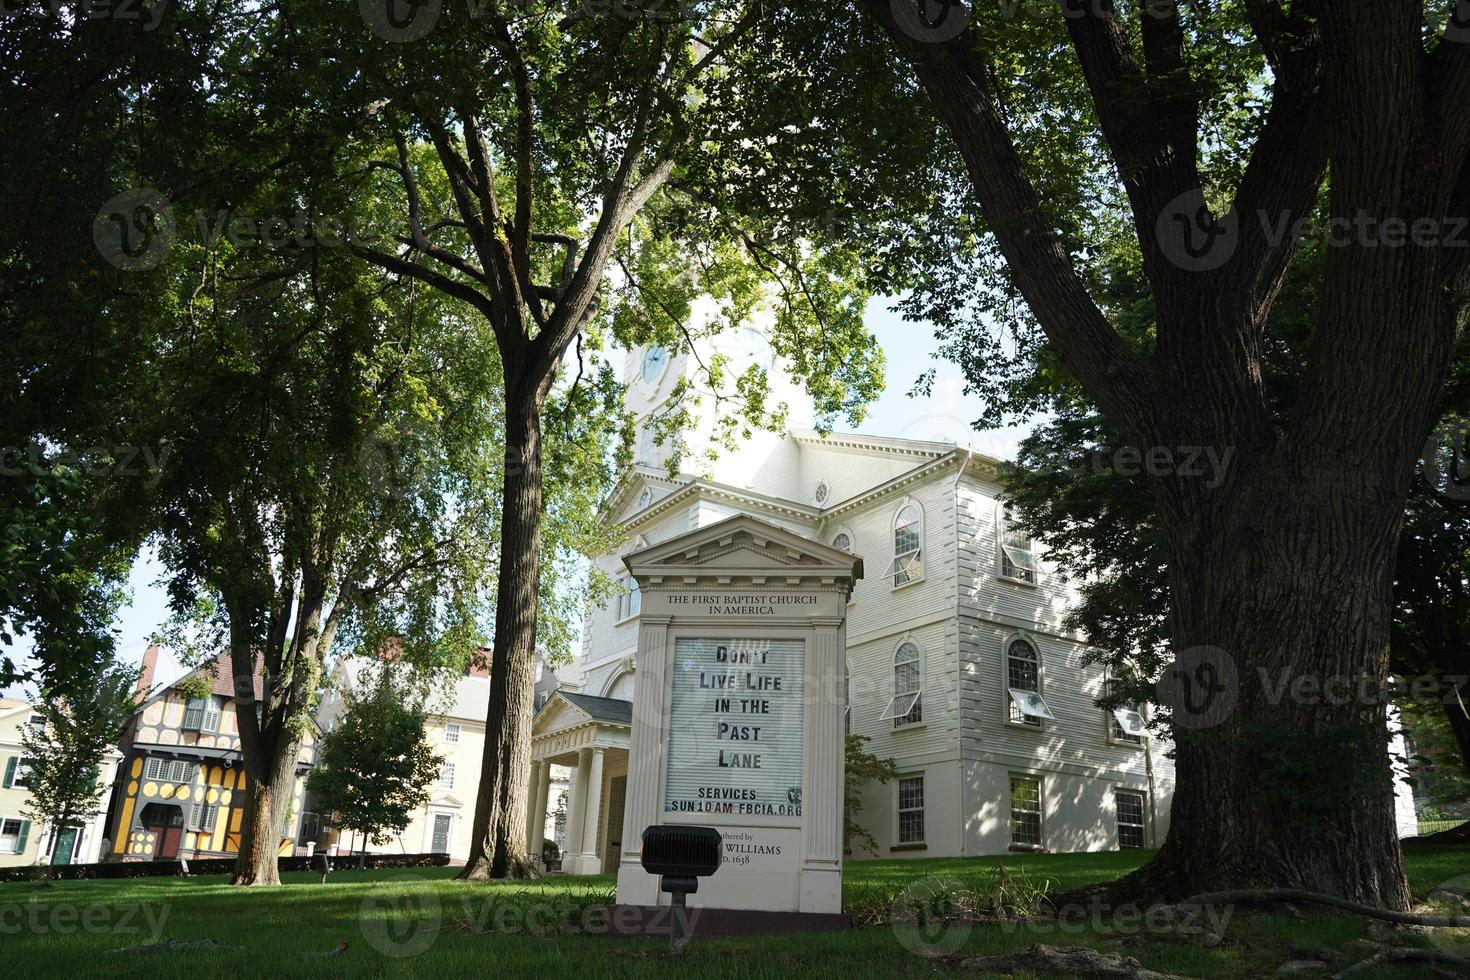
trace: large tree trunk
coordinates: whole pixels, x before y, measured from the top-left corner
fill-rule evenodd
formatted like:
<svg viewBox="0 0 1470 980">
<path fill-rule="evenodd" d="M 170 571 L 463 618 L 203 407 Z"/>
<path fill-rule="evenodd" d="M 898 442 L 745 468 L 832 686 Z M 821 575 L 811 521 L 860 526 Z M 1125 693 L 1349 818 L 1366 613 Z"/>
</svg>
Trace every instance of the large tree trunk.
<svg viewBox="0 0 1470 980">
<path fill-rule="evenodd" d="M 1234 493 L 1203 521 L 1175 515 L 1168 525 L 1173 633 L 1185 682 L 1166 678 L 1164 700 L 1174 709 L 1177 779 L 1168 838 L 1154 861 L 1119 885 L 1120 897 L 1178 900 L 1197 893 L 1245 887 L 1298 888 L 1398 910 L 1411 900 L 1397 841 L 1385 711 L 1392 556 L 1397 527 L 1391 509 L 1356 504 L 1340 471 L 1290 478 L 1270 463 L 1236 483 Z"/>
<path fill-rule="evenodd" d="M 484 751 L 468 862 L 458 878 L 469 880 L 536 877 L 538 873 L 531 860 L 524 839 L 527 816 L 530 745 L 536 654 L 543 488 L 541 462 L 540 397 L 532 397 L 530 405 L 508 405 L 505 487 L 502 507 L 501 556 Z"/>
<path fill-rule="evenodd" d="M 1461 108 L 1470 78 L 1465 46 L 1448 42 L 1430 59 L 1424 55 L 1420 7 L 1383 0 L 1311 5 L 1310 17 L 1253 18 L 1253 27 L 1274 71 L 1272 109 L 1234 196 L 1240 231 L 1222 265 L 1195 270 L 1189 253 L 1160 233 L 1184 202 L 1202 202 L 1198 111 L 1179 84 L 1155 85 L 1187 64 L 1187 36 L 1169 3 L 1142 18 L 1142 64 L 1115 5 L 1068 3 L 1067 27 L 1103 133 L 1128 193 L 1155 308 L 1156 348 L 1143 358 L 1130 351 L 1089 293 L 1029 177 L 992 84 L 981 38 L 924 39 L 896 18 L 906 6 L 871 0 L 867 5 L 911 64 L 953 136 L 1009 270 L 1059 358 L 1149 462 L 1170 564 L 1171 641 L 1196 685 L 1228 683 L 1204 717 L 1177 721 L 1177 781 L 1169 839 L 1152 863 L 1111 890 L 1145 900 L 1254 885 L 1297 887 L 1401 910 L 1410 900 L 1394 830 L 1383 704 L 1358 700 L 1355 681 L 1381 682 L 1387 673 L 1390 573 L 1409 482 L 1455 342 L 1463 258 L 1451 249 L 1334 241 L 1321 278 L 1319 307 L 1295 402 L 1274 416 L 1263 382 L 1268 314 L 1291 262 L 1293 239 L 1264 236 L 1261 221 L 1304 218 L 1315 204 L 1324 168 L 1332 173 L 1326 211 L 1339 228 L 1392 221 L 1445 229 L 1464 211 L 1467 129 Z M 1171 460 L 1204 446 L 1233 459 L 1222 485 L 1180 468 L 1153 475 L 1156 449 Z M 1299 677 L 1318 686 L 1340 678 L 1350 684 L 1346 698 L 1276 688 Z"/>
<path fill-rule="evenodd" d="M 1470 680 L 1460 675 L 1444 675 L 1437 696 L 1442 698 L 1448 725 L 1454 736 L 1461 755 L 1462 767 L 1470 773 Z"/>
<path fill-rule="evenodd" d="M 292 795 L 301 743 L 299 739 L 284 737 L 276 740 L 272 757 L 263 761 L 262 767 L 247 766 L 246 808 L 241 830 L 241 840 L 232 885 L 280 885 L 278 857 L 282 834 L 281 830 Z"/>
</svg>

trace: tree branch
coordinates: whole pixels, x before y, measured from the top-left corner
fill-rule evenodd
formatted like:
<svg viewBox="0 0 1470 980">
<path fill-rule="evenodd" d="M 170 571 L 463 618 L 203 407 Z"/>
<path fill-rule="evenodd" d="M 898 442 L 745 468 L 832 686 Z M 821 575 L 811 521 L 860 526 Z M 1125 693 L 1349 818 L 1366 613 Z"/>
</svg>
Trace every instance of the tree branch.
<svg viewBox="0 0 1470 980">
<path fill-rule="evenodd" d="M 1003 120 L 967 37 L 944 44 L 923 43 L 910 38 L 897 23 L 888 0 L 866 0 L 868 8 L 911 63 L 961 152 L 988 226 L 994 235 L 1016 283 L 1064 364 L 1096 394 L 1102 406 L 1124 429 L 1137 428 L 1148 414 L 1152 393 L 1147 368 L 1128 349 L 1088 293 L 1058 237 L 1043 217 L 1044 211 Z"/>
</svg>

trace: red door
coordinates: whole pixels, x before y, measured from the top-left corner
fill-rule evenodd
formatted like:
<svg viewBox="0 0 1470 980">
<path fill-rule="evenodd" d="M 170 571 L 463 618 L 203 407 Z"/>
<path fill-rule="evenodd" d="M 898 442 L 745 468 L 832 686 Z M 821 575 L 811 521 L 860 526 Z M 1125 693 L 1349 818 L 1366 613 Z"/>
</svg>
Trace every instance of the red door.
<svg viewBox="0 0 1470 980">
<path fill-rule="evenodd" d="M 167 859 L 176 857 L 179 852 L 182 833 L 182 827 L 177 826 L 158 828 L 159 838 L 159 843 L 156 857 L 160 859 Z"/>
</svg>

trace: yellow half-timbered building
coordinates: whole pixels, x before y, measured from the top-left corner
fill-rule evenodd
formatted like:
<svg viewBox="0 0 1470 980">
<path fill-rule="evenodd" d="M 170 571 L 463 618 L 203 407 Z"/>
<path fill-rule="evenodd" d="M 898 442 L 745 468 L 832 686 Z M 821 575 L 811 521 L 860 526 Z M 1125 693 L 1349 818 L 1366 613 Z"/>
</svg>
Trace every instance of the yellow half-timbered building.
<svg viewBox="0 0 1470 980">
<path fill-rule="evenodd" d="M 242 763 L 230 654 L 224 653 L 170 685 L 148 693 L 128 726 L 121 743 L 124 760 L 110 812 L 111 860 L 166 860 L 232 856 L 238 853 L 249 779 Z M 299 757 L 287 834 L 279 843 L 282 856 L 293 853 L 301 813 L 305 777 L 314 756 L 314 739 L 309 735 Z M 157 650 L 151 647 L 145 656 L 143 686 L 149 682 Z M 260 698 L 262 683 L 258 673 L 255 678 L 256 698 Z"/>
</svg>

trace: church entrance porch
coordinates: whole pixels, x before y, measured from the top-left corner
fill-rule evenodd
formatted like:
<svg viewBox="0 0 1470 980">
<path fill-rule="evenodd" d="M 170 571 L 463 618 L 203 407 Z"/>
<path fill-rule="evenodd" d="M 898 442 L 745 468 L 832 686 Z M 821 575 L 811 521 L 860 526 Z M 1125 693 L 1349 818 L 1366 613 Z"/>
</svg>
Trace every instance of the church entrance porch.
<svg viewBox="0 0 1470 980">
<path fill-rule="evenodd" d="M 561 860 L 561 872 L 574 875 L 594 875 L 615 869 L 622 850 L 623 818 L 632 709 L 630 701 L 557 691 L 533 718 L 532 761 L 529 776 L 527 846 L 534 859 L 540 862 L 554 766 L 570 768 L 565 848 Z"/>
</svg>

